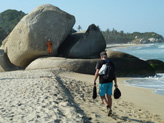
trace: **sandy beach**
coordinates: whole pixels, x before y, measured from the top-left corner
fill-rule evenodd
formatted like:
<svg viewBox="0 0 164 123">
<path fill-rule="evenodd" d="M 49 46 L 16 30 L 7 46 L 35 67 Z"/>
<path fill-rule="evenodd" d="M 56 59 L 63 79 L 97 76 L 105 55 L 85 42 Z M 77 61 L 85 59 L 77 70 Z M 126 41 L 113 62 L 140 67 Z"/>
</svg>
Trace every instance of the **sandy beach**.
<svg viewBox="0 0 164 123">
<path fill-rule="evenodd" d="M 33 71 L 20 71 L 8 72 L 0 73 L 0 101 L 1 99 L 0 106 L 0 123 L 23 123 L 27 122 L 34 123 L 56 123 L 63 122 L 61 123 L 68 122 L 85 122 L 85 115 L 83 112 L 77 105 L 73 98 L 69 92 L 65 87 L 59 77 L 56 73 L 58 73 L 58 71 L 45 70 L 35 70 Z"/>
<path fill-rule="evenodd" d="M 164 97 L 153 93 L 152 94 L 153 90 L 146 89 L 128 86 L 123 81 L 131 78 L 118 78 L 118 85 L 122 93 L 122 97 L 118 100 L 113 99 L 113 113 L 111 117 L 107 117 L 106 108 L 102 103 L 98 94 L 97 100 L 93 100 L 92 97 L 93 80 L 94 76 L 70 72 L 68 71 L 56 69 L 46 69 L 42 70 L 17 71 L 0 73 L 0 123 L 22 123 L 26 122 L 35 123 L 67 123 L 65 122 L 74 123 L 78 122 L 81 123 L 85 122 L 87 123 L 91 122 L 96 123 L 122 123 L 127 122 L 136 123 L 140 122 L 155 123 L 164 123 L 164 106 L 163 108 Z"/>
<path fill-rule="evenodd" d="M 105 123 L 110 122 L 114 123 L 121 122 L 132 122 L 136 123 L 140 122 L 159 123 L 163 123 L 164 121 L 164 107 L 162 106 L 164 101 L 164 96 L 158 95 L 152 92 L 154 91 L 150 89 L 146 89 L 135 87 L 130 86 L 125 84 L 124 81 L 132 78 L 118 78 L 118 82 L 119 88 L 122 92 L 122 96 L 119 100 L 113 99 L 113 116 L 111 117 L 107 117 L 106 114 L 106 109 L 102 103 L 99 96 L 96 100 L 91 99 L 91 97 L 88 99 L 84 99 L 87 100 L 91 100 L 87 103 L 81 102 L 81 105 L 84 110 L 88 116 L 92 118 L 92 122 L 103 122 Z M 92 81 L 93 81 L 94 76 L 75 73 L 65 73 L 61 75 L 64 77 L 64 76 L 78 81 L 82 81 L 85 83 L 90 84 L 91 88 L 93 83 Z"/>
</svg>

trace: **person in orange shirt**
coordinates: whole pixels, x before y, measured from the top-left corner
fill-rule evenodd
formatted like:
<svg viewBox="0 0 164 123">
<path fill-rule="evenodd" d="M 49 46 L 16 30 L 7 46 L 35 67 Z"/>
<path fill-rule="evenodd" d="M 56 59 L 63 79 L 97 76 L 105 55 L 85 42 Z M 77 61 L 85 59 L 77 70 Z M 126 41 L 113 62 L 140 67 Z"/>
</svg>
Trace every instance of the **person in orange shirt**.
<svg viewBox="0 0 164 123">
<path fill-rule="evenodd" d="M 50 55 L 52 51 L 52 43 L 49 38 L 47 43 L 48 49 L 48 54 Z"/>
</svg>

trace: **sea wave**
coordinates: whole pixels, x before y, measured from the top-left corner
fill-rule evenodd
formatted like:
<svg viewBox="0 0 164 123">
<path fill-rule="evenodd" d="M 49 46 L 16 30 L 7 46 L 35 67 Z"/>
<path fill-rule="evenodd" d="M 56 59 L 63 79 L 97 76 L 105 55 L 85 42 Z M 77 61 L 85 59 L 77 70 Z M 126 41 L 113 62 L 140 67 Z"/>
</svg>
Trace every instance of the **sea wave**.
<svg viewBox="0 0 164 123">
<path fill-rule="evenodd" d="M 142 48 L 142 46 L 140 46 L 132 48 L 138 50 Z"/>
<path fill-rule="evenodd" d="M 149 43 L 151 44 L 144 44 L 144 47 L 150 47 L 156 45 L 153 43 Z"/>
<path fill-rule="evenodd" d="M 139 78 L 129 79 L 131 80 L 126 80 L 125 83 L 132 86 L 140 87 L 144 88 L 155 89 L 155 90 L 154 92 L 161 95 L 164 95 L 164 74 L 157 74 L 156 76 L 152 77 Z"/>
<path fill-rule="evenodd" d="M 160 95 L 164 95 L 164 89 L 158 89 L 154 91 L 155 93 Z"/>
<path fill-rule="evenodd" d="M 159 45 L 158 48 L 163 49 L 164 49 L 164 45 Z"/>
</svg>

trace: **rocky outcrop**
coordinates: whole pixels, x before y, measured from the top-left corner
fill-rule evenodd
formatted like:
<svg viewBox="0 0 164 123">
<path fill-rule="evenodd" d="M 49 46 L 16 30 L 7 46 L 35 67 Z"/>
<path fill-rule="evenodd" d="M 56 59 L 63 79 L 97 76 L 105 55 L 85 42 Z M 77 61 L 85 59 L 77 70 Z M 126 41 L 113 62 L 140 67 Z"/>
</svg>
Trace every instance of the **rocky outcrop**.
<svg viewBox="0 0 164 123">
<path fill-rule="evenodd" d="M 52 68 L 60 68 L 69 70 L 75 72 L 94 75 L 95 73 L 95 68 L 97 61 L 101 60 L 99 59 L 66 59 L 66 58 L 44 57 L 45 58 L 41 58 L 37 59 L 30 64 L 26 69 L 27 70 L 43 69 Z M 155 75 L 155 71 L 154 70 L 149 64 L 149 63 L 139 59 L 135 58 L 110 58 L 111 61 L 115 64 L 117 76 L 125 77 L 129 77 L 146 76 L 153 76 Z"/>
<path fill-rule="evenodd" d="M 100 60 L 99 57 L 100 52 L 104 51 L 106 47 L 106 43 L 104 38 L 100 30 L 94 24 L 90 25 L 86 32 L 77 32 L 70 34 L 75 30 L 72 30 L 72 26 L 73 26 L 75 22 L 75 17 L 63 11 L 58 8 L 51 5 L 41 5 L 33 11 L 24 17 L 13 30 L 10 34 L 3 42 L 2 48 L 3 48 L 5 52 L 0 58 L 1 64 L 1 71 L 4 71 L 14 69 L 18 66 L 26 68 L 26 70 L 37 69 L 56 68 L 60 68 L 69 70 L 75 72 L 89 74 L 95 74 L 95 69 L 96 63 Z M 117 76 L 151 76 L 155 75 L 155 72 L 148 62 L 139 59 L 135 57 L 128 54 L 116 51 L 107 51 L 108 56 L 113 63 L 114 63 L 116 68 Z M 44 57 L 48 54 L 47 41 L 50 38 L 52 42 L 52 55 L 55 56 L 65 57 L 67 58 L 51 57 Z M 138 41 L 140 39 L 136 37 Z M 43 58 L 37 58 L 41 56 Z"/>
<path fill-rule="evenodd" d="M 141 39 L 140 39 L 139 43 L 144 43 L 142 44 L 149 43 L 149 40 L 144 38 L 143 38 Z"/>
<path fill-rule="evenodd" d="M 21 20 L 6 39 L 3 41 L 3 45 L 2 46 L 7 54 L 9 58 L 12 63 L 18 66 L 25 67 L 32 61 L 40 56 L 43 56 L 48 54 L 47 50 L 47 46 L 46 44 L 48 39 L 51 39 L 53 45 L 52 46 L 52 55 L 57 55 L 58 48 L 68 35 L 72 29 L 73 26 L 75 22 L 75 17 L 65 12 L 54 6 L 47 4 L 49 5 L 42 5 L 38 7 L 30 13 L 21 19 Z"/>
<path fill-rule="evenodd" d="M 94 58 L 99 57 L 99 53 L 105 50 L 106 46 L 106 43 L 104 38 L 102 34 L 98 28 L 93 24 L 91 25 L 90 25 L 86 32 L 80 32 L 74 33 L 68 36 L 68 37 L 63 43 L 59 49 L 59 52 L 60 56 L 71 58 Z"/>
<path fill-rule="evenodd" d="M 164 73 L 164 62 L 159 60 L 151 59 L 152 60 L 147 60 L 148 63 L 154 68 L 157 73 Z"/>
<path fill-rule="evenodd" d="M 4 52 L 1 48 L 0 50 L 0 72 L 2 72 L 14 70 L 20 69 L 20 68 L 12 64 L 8 58 L 7 54 L 5 53 Z"/>
<path fill-rule="evenodd" d="M 164 38 L 148 38 L 150 39 L 143 38 L 139 38 L 137 35 L 134 40 L 133 39 L 132 43 L 139 43 L 143 44 L 150 43 L 157 43 L 164 42 Z"/>
<path fill-rule="evenodd" d="M 158 40 L 154 38 L 149 38 L 150 43 L 154 43 L 159 41 Z"/>
</svg>

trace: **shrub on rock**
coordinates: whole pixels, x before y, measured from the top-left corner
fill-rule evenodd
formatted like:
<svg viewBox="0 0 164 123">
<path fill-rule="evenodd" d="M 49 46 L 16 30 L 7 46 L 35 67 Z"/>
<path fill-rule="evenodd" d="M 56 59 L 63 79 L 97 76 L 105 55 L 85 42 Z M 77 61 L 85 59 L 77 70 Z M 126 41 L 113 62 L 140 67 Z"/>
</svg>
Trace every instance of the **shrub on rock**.
<svg viewBox="0 0 164 123">
<path fill-rule="evenodd" d="M 164 62 L 159 60 L 151 59 L 153 60 L 147 60 L 152 67 L 154 68 L 157 73 L 164 73 Z"/>
</svg>

